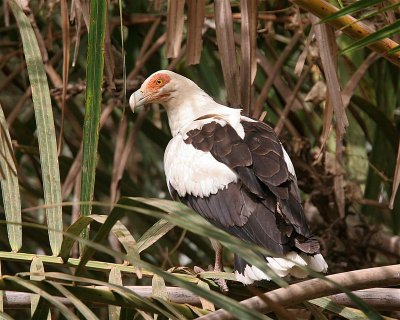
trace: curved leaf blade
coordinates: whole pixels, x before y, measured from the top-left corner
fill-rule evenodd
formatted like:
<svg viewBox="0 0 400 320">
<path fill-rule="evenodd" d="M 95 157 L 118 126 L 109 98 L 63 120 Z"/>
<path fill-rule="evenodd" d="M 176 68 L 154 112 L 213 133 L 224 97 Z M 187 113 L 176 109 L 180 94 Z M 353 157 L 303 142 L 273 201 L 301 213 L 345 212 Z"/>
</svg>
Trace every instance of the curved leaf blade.
<svg viewBox="0 0 400 320">
<path fill-rule="evenodd" d="M 356 41 L 351 45 L 341 51 L 341 55 L 342 54 L 348 53 L 353 51 L 367 46 L 371 44 L 379 41 L 383 39 L 391 37 L 393 35 L 400 33 L 400 19 L 392 24 L 385 27 L 373 33 L 368 36 Z M 397 47 L 394 48 L 397 50 Z M 390 53 L 394 53 L 393 51 Z"/>
<path fill-rule="evenodd" d="M 7 222 L 14 222 L 11 224 L 7 224 L 7 229 L 10 246 L 13 252 L 18 252 L 22 246 L 21 205 L 19 186 L 18 181 L 17 170 L 14 159 L 11 138 L 8 130 L 6 120 L 1 105 L 0 106 L 0 170 L 1 168 L 0 178 L 3 200 L 4 210 Z"/>
<path fill-rule="evenodd" d="M 15 0 L 8 0 L 18 25 L 22 40 L 25 58 L 30 82 L 32 89 L 32 95 L 36 121 L 43 182 L 44 195 L 46 207 L 46 214 L 49 233 L 50 246 L 54 255 L 58 255 L 61 247 L 63 224 L 61 202 L 62 204 L 60 177 L 58 161 L 56 139 L 52 108 L 48 83 L 38 43 L 33 29 L 28 18 Z"/>
<path fill-rule="evenodd" d="M 367 8 L 379 3 L 384 2 L 381 0 L 365 0 L 361 1 L 357 1 L 341 9 L 335 13 L 330 15 L 325 18 L 321 19 L 320 23 L 323 23 L 334 20 L 341 17 L 345 15 L 352 14 L 359 11 Z"/>
<path fill-rule="evenodd" d="M 87 76 L 86 99 L 83 136 L 83 151 L 82 166 L 81 189 L 81 216 L 88 216 L 91 212 L 91 202 L 93 199 L 95 180 L 98 141 L 99 137 L 99 132 L 101 108 L 102 87 L 104 63 L 104 47 L 106 24 L 107 1 L 103 0 L 90 0 L 90 21 L 88 45 L 87 64 Z M 82 233 L 83 239 L 88 239 L 89 233 L 89 229 L 85 228 Z"/>
</svg>

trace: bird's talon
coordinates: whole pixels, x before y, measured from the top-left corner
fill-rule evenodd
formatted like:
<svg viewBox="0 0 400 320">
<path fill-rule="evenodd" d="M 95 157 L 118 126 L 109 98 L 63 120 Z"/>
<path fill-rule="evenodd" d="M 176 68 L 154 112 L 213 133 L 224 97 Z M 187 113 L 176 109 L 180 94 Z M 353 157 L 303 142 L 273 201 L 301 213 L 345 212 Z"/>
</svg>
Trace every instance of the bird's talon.
<svg viewBox="0 0 400 320">
<path fill-rule="evenodd" d="M 226 294 L 229 292 L 229 289 L 225 279 L 219 278 L 221 279 L 216 279 L 215 281 L 219 288 L 221 292 L 221 293 Z"/>
<path fill-rule="evenodd" d="M 198 274 L 204 272 L 205 272 L 205 270 L 198 266 L 194 266 L 194 268 L 193 269 L 196 274 Z"/>
</svg>

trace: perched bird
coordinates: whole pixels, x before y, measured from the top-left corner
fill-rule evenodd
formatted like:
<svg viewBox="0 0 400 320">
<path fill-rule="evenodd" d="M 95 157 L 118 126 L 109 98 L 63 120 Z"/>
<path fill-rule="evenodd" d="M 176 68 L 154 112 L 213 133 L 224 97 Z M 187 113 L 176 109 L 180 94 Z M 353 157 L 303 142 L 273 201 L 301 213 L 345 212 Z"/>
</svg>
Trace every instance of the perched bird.
<svg viewBox="0 0 400 320">
<path fill-rule="evenodd" d="M 265 257 L 267 265 L 279 276 L 283 277 L 290 274 L 296 277 L 305 277 L 307 274 L 292 262 L 309 267 L 318 272 L 327 272 L 327 265 L 320 251 L 319 243 L 312 235 L 306 221 L 302 206 L 293 164 L 274 131 L 269 125 L 241 115 L 241 110 L 228 107 L 216 102 L 192 81 L 183 76 L 167 70 L 160 70 L 145 80 L 140 89 L 131 95 L 129 102 L 132 109 L 148 103 L 161 103 L 167 112 L 172 137 L 165 151 L 164 158 L 164 166 L 167 184 L 173 199 L 181 201 L 216 226 L 239 238 L 267 249 L 280 257 Z M 264 279 L 271 279 L 263 271 L 235 255 L 234 264 L 236 279 L 246 285 Z M 221 246 L 213 242 L 216 253 L 216 269 L 222 269 Z"/>
</svg>

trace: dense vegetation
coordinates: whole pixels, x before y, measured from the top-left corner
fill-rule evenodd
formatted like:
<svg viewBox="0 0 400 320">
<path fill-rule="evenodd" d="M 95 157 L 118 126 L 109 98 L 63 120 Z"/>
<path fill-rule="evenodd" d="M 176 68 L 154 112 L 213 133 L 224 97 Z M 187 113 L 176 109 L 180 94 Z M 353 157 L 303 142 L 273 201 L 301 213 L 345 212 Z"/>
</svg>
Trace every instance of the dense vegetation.
<svg viewBox="0 0 400 320">
<path fill-rule="evenodd" d="M 134 318 L 192 318 L 206 314 L 224 319 L 227 315 L 211 313 L 220 307 L 243 319 L 267 319 L 263 313 L 284 319 L 309 318 L 381 319 L 379 312 L 393 318 L 399 318 L 400 305 L 397 291 L 374 289 L 368 305 L 342 287 L 331 285 L 318 274 L 314 282 L 301 282 L 291 301 L 283 291 L 274 291 L 258 304 L 240 304 L 236 302 L 292 283 L 292 278 L 245 288 L 233 281 L 231 251 L 238 252 L 249 261 L 259 263 L 253 248 L 217 230 L 182 205 L 170 202 L 163 171 L 163 151 L 170 137 L 166 115 L 160 106 L 152 105 L 133 115 L 126 101 L 147 76 L 160 69 L 170 69 L 190 78 L 219 102 L 243 109 L 244 114 L 272 123 L 293 160 L 309 223 L 321 243 L 331 274 L 344 273 L 332 279 L 351 290 L 399 285 L 399 266 L 390 266 L 399 260 L 400 198 L 394 198 L 400 178 L 399 155 L 400 53 L 397 49 L 400 11 L 398 2 L 365 0 L 328 3 L 322 0 L 302 1 L 204 1 L 89 1 L 65 1 L 29 1 L 5 0 L 0 11 L 0 177 L 2 192 L 0 247 L 1 273 L 0 288 L 17 298 L 16 305 L 0 298 L 1 317 L 21 318 L 30 311 L 35 319 L 46 318 L 50 306 L 53 317 L 130 319 Z M 225 247 L 226 273 L 194 272 L 213 264 L 213 251 L 207 237 L 219 239 Z M 231 279 L 229 296 L 221 295 L 213 278 Z M 327 17 L 344 6 L 341 17 Z M 350 297 L 332 295 L 340 292 L 348 292 Z M 32 302 L 27 292 L 37 293 Z M 374 267 L 374 271 L 356 271 Z"/>
</svg>

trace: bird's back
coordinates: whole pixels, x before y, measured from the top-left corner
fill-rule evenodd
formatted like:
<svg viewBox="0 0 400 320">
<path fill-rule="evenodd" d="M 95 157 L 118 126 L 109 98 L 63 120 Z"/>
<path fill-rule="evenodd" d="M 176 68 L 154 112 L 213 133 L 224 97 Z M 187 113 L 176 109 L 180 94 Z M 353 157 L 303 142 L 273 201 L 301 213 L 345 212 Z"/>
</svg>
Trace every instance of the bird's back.
<svg viewBox="0 0 400 320">
<path fill-rule="evenodd" d="M 285 256 L 303 265 L 311 265 L 316 271 L 326 271 L 326 264 L 319 252 L 319 243 L 312 235 L 306 222 L 298 191 L 292 164 L 272 128 L 263 123 L 242 117 L 236 126 L 231 126 L 228 119 L 213 114 L 194 121 L 171 140 L 165 154 L 164 163 L 168 186 L 175 199 L 179 199 L 215 225 L 244 240 L 262 246 L 280 256 Z M 234 257 L 238 280 L 247 283 L 269 277 L 238 257 Z M 268 265 L 281 277 L 291 273 L 297 276 L 306 276 L 304 272 L 287 259 L 266 257 Z"/>
</svg>

